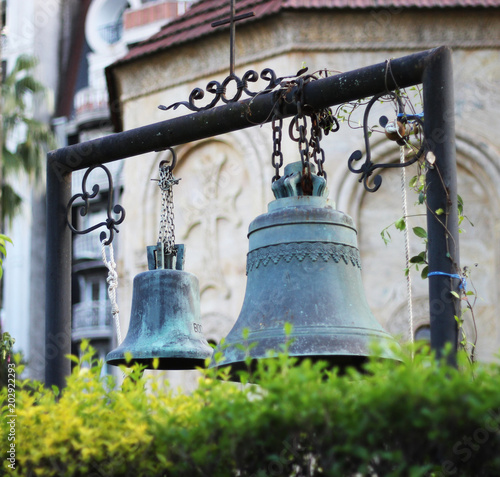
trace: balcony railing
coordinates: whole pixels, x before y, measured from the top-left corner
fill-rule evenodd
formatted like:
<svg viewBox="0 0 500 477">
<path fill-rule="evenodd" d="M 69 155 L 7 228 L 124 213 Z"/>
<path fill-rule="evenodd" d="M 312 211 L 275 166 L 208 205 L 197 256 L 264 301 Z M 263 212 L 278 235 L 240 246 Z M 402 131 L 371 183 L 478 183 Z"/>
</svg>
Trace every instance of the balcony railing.
<svg viewBox="0 0 500 477">
<path fill-rule="evenodd" d="M 74 340 L 80 340 L 84 338 L 110 338 L 112 334 L 111 303 L 106 300 L 101 300 L 97 301 L 86 301 L 73 305 L 72 328 L 72 336 Z"/>
<path fill-rule="evenodd" d="M 101 26 L 99 29 L 100 34 L 104 40 L 109 44 L 113 44 L 119 41 L 122 35 L 123 29 L 123 20 L 120 18 L 118 21 Z"/>
<path fill-rule="evenodd" d="M 75 95 L 74 102 L 75 116 L 76 124 L 81 125 L 87 123 L 99 121 L 103 121 L 109 118 L 108 97 L 108 91 L 103 88 L 87 87 L 79 90 Z"/>
<path fill-rule="evenodd" d="M 75 235 L 73 242 L 73 259 L 76 260 L 86 260 L 84 259 L 97 260 L 102 258 L 100 238 L 100 234 L 102 230 L 97 230 L 84 235 Z"/>
<path fill-rule="evenodd" d="M 163 1 L 143 4 L 140 8 L 130 8 L 125 11 L 123 17 L 123 22 L 124 30 L 128 30 L 139 27 L 154 24 L 159 22 L 163 24 L 186 12 L 186 11 L 194 2 L 190 0 L 173 0 L 169 1 Z"/>
</svg>

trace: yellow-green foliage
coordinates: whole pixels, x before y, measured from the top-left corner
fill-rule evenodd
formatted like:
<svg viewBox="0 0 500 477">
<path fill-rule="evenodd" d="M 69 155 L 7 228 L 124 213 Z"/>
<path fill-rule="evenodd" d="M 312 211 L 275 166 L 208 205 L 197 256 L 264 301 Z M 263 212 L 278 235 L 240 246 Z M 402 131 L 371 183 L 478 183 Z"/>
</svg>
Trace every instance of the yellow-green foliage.
<svg viewBox="0 0 500 477">
<path fill-rule="evenodd" d="M 342 376 L 326 371 L 324 365 L 305 361 L 298 365 L 284 355 L 257 369 L 251 378 L 259 384 L 244 386 L 223 381 L 216 371 L 205 371 L 197 390 L 190 395 L 169 393 L 159 381 L 141 379 L 140 369 L 134 369 L 121 388 L 117 388 L 110 377 L 100 377 L 100 366 L 84 367 L 83 362 L 89 361 L 92 351 L 85 348 L 86 354 L 77 364 L 62 394 L 30 382 L 18 383 L 16 402 L 16 471 L 11 471 L 2 463 L 4 469 L 13 475 L 34 476 L 180 476 L 320 476 L 430 476 L 459 475 L 475 477 L 500 475 L 500 394 L 499 389 L 500 367 L 495 364 L 479 367 L 472 372 L 468 367 L 452 368 L 437 364 L 426 354 L 419 355 L 412 361 L 405 352 L 400 356 L 404 363 L 370 362 L 365 375 L 354 371 Z M 4 425 L 0 443 L 6 442 Z M 3 407 L 2 422 L 9 410 Z M 5 402 L 5 388 L 0 397 Z"/>
</svg>

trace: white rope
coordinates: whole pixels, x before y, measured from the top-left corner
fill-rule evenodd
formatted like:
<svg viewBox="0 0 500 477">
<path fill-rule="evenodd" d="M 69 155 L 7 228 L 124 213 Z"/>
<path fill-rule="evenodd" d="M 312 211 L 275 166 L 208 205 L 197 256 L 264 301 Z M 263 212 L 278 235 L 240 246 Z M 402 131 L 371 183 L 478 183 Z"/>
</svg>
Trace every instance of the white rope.
<svg viewBox="0 0 500 477">
<path fill-rule="evenodd" d="M 401 167 L 401 183 L 402 199 L 403 203 L 402 207 L 406 225 L 404 230 L 405 244 L 406 266 L 408 270 L 407 279 L 407 303 L 409 327 L 409 339 L 412 344 L 414 343 L 413 322 L 412 297 L 411 274 L 409 269 L 410 265 L 410 244 L 409 231 L 407 198 L 406 183 L 406 176 L 405 167 Z M 400 163 L 405 163 L 405 146 L 400 146 Z"/>
<path fill-rule="evenodd" d="M 118 275 L 116 271 L 116 264 L 114 260 L 114 255 L 112 243 L 108 244 L 110 257 L 109 261 L 107 260 L 105 240 L 101 241 L 102 247 L 102 258 L 104 263 L 108 269 L 108 275 L 107 279 L 108 287 L 108 294 L 111 303 L 112 309 L 111 309 L 116 331 L 118 345 L 122 343 L 119 315 L 119 310 L 116 297 L 116 293 L 118 285 Z"/>
</svg>

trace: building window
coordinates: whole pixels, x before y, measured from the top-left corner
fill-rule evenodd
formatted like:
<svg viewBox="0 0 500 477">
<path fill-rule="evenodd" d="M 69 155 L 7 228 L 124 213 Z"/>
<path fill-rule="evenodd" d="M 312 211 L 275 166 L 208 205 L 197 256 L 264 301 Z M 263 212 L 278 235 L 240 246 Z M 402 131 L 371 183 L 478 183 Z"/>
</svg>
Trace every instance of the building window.
<svg viewBox="0 0 500 477">
<path fill-rule="evenodd" d="M 114 45 L 121 40 L 123 32 L 123 16 L 124 12 L 128 7 L 128 2 L 125 0 L 94 0 L 89 9 L 86 20 L 86 39 L 92 51 L 96 53 L 105 52 L 109 50 L 110 45 Z"/>
</svg>

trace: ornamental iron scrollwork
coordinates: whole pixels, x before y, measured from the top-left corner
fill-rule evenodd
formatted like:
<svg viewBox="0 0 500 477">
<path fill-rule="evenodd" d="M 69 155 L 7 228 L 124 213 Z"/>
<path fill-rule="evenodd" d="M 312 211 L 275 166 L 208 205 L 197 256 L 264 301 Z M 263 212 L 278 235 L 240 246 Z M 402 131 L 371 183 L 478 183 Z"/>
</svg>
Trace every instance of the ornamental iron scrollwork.
<svg viewBox="0 0 500 477">
<path fill-rule="evenodd" d="M 206 91 L 214 96 L 210 103 L 204 106 L 196 106 L 195 101 L 202 100 L 205 96 L 205 91 L 201 88 L 194 88 L 190 94 L 189 100 L 175 103 L 168 106 L 161 105 L 157 107 L 162 110 L 176 109 L 181 106 L 186 106 L 189 110 L 197 112 L 204 111 L 213 108 L 221 101 L 226 104 L 239 101 L 243 93 L 252 98 L 260 94 L 265 94 L 274 90 L 281 82 L 285 78 L 277 78 L 275 73 L 271 68 L 266 68 L 259 75 L 257 71 L 253 70 L 248 71 L 240 78 L 234 74 L 230 74 L 221 84 L 217 81 L 211 81 L 207 84 Z M 257 82 L 259 78 L 269 83 L 263 90 L 257 92 L 249 91 L 248 84 Z M 227 97 L 226 92 L 228 85 L 233 81 L 236 86 L 236 92 L 233 97 Z"/>
<path fill-rule="evenodd" d="M 71 197 L 67 207 L 67 223 L 72 232 L 79 235 L 87 234 L 101 227 L 106 227 L 110 233 L 108 238 L 105 231 L 101 232 L 100 239 L 106 245 L 110 245 L 114 237 L 114 232 L 119 232 L 116 226 L 122 223 L 125 217 L 125 210 L 121 205 L 117 204 L 113 206 L 112 202 L 113 194 L 113 182 L 111 173 L 103 164 L 90 167 L 85 173 L 82 180 L 82 192 Z M 95 184 L 92 188 L 92 192 L 87 191 L 87 181 L 90 173 L 97 168 L 101 168 L 106 173 L 109 185 L 108 190 L 107 213 L 107 217 L 106 221 L 101 222 L 84 230 L 78 230 L 72 224 L 70 219 L 72 207 L 77 199 L 81 199 L 83 203 L 79 210 L 81 217 L 86 216 L 90 209 L 90 200 L 96 197 L 100 190 L 99 184 Z M 112 211 L 119 216 L 117 219 L 112 216 Z"/>
<path fill-rule="evenodd" d="M 382 183 L 382 176 L 379 174 L 373 178 L 373 187 L 368 186 L 368 180 L 376 169 L 400 168 L 410 166 L 419 160 L 422 156 L 426 147 L 425 138 L 414 157 L 403 163 L 376 164 L 371 161 L 371 151 L 369 137 L 368 119 L 371 108 L 378 100 L 384 96 L 390 96 L 397 101 L 398 106 L 397 121 L 404 125 L 410 122 L 418 124 L 423 132 L 423 114 L 417 114 L 409 115 L 404 112 L 404 107 L 400 96 L 395 93 L 382 93 L 372 97 L 368 103 L 365 110 L 363 120 L 363 127 L 366 155 L 365 162 L 357 169 L 353 167 L 354 162 L 361 160 L 363 156 L 362 152 L 359 150 L 354 151 L 348 159 L 348 167 L 350 171 L 356 174 L 362 174 L 358 181 L 363 183 L 365 190 L 369 192 L 376 192 L 380 187 Z M 400 145 L 405 145 L 409 137 L 404 133 L 397 142 Z M 383 116 L 379 120 L 379 124 L 385 128 L 388 123 L 387 117 Z"/>
</svg>

